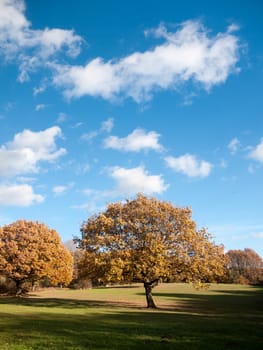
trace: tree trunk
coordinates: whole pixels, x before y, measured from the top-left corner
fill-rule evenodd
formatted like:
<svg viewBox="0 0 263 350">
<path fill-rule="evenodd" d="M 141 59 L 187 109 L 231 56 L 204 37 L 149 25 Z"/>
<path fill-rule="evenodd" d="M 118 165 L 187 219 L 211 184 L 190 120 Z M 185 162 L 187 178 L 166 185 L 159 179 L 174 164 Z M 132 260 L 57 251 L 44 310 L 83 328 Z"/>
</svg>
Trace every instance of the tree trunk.
<svg viewBox="0 0 263 350">
<path fill-rule="evenodd" d="M 17 280 L 15 281 L 16 287 L 16 296 L 20 296 L 21 295 L 23 291 L 22 287 L 23 281 L 19 280 Z"/>
<path fill-rule="evenodd" d="M 152 290 L 158 283 L 158 279 L 150 282 L 144 282 L 145 293 L 146 297 L 147 304 L 147 308 L 157 308 L 156 304 L 154 302 L 152 295 Z"/>
<path fill-rule="evenodd" d="M 33 280 L 32 283 L 32 292 L 35 292 L 37 285 L 37 281 Z"/>
</svg>

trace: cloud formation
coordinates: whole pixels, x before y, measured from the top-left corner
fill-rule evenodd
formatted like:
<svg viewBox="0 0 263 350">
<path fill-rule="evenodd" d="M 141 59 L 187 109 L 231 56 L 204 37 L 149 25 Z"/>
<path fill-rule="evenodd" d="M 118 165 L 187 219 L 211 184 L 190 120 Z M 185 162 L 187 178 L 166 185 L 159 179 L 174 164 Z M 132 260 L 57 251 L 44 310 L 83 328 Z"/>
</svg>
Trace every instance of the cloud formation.
<svg viewBox="0 0 263 350">
<path fill-rule="evenodd" d="M 90 142 L 95 138 L 103 133 L 110 133 L 114 126 L 114 120 L 115 119 L 111 118 L 106 119 L 108 120 L 102 121 L 100 128 L 96 130 L 91 131 L 87 133 L 82 134 L 81 137 L 82 140 Z"/>
<path fill-rule="evenodd" d="M 23 0 L 0 0 L 0 55 L 4 56 L 7 60 L 11 60 L 16 59 L 19 64 L 19 80 L 22 82 L 29 79 L 29 73 L 44 65 L 45 66 L 49 63 L 49 59 L 62 51 L 68 56 L 75 57 L 79 54 L 82 41 L 81 37 L 75 34 L 73 30 L 67 30 L 56 28 L 51 29 L 47 28 L 43 30 L 35 30 L 31 28 L 31 23 L 25 18 L 25 4 Z"/>
<path fill-rule="evenodd" d="M 29 206 L 36 203 L 40 203 L 44 201 L 44 197 L 42 195 L 36 194 L 34 192 L 32 186 L 31 186 L 27 184 L 19 184 L 21 185 L 14 184 L 12 185 L 0 184 L 0 206 L 19 206 L 24 207 Z"/>
<path fill-rule="evenodd" d="M 263 138 L 262 138 L 259 144 L 251 150 L 249 154 L 249 158 L 250 158 L 261 163 L 263 163 Z"/>
<path fill-rule="evenodd" d="M 164 192 L 168 187 L 164 182 L 161 175 L 149 175 L 147 171 L 141 166 L 133 168 L 128 168 L 130 169 L 119 167 L 114 167 L 110 169 L 110 175 L 116 182 L 116 191 L 118 195 L 134 195 L 140 192 L 149 195 L 156 194 L 160 194 Z"/>
<path fill-rule="evenodd" d="M 165 26 L 161 25 L 156 29 L 145 31 L 146 36 L 152 35 L 163 42 L 143 52 L 135 52 L 127 56 L 106 61 L 101 57 L 97 57 L 91 60 L 85 65 L 74 65 L 60 64 L 59 54 L 64 54 L 63 63 L 66 56 L 75 58 L 80 54 L 83 39 L 72 30 L 68 30 L 57 28 L 33 29 L 31 24 L 25 15 L 25 2 L 21 0 L 0 0 L 0 53 L 6 60 L 17 61 L 19 68 L 19 80 L 23 82 L 30 79 L 30 73 L 45 68 L 52 74 L 52 83 L 63 91 L 64 95 L 68 98 L 77 98 L 87 95 L 112 100 L 123 98 L 130 98 L 139 103 L 150 100 L 155 92 L 161 90 L 176 89 L 188 82 L 208 90 L 214 86 L 225 82 L 229 75 L 238 71 L 237 65 L 240 47 L 238 36 L 233 33 L 239 28 L 233 24 L 229 26 L 226 32 L 213 35 L 200 21 L 192 20 L 184 22 L 174 32 L 169 32 Z M 48 83 L 45 79 L 45 83 L 34 89 L 34 95 L 42 92 Z"/>
<path fill-rule="evenodd" d="M 107 132 L 107 133 L 111 132 L 114 126 L 114 120 L 113 118 L 109 118 L 101 123 L 101 128 L 99 129 L 103 132 Z"/>
<path fill-rule="evenodd" d="M 59 196 L 65 194 L 66 192 L 74 187 L 74 182 L 71 182 L 65 185 L 58 185 L 53 187 L 52 190 L 52 191 L 55 196 Z"/>
<path fill-rule="evenodd" d="M 174 89 L 189 81 L 208 90 L 215 85 L 224 83 L 230 74 L 238 71 L 236 65 L 239 58 L 239 39 L 232 32 L 238 28 L 232 25 L 225 33 L 219 33 L 213 36 L 209 32 L 200 21 L 186 21 L 174 32 L 169 32 L 163 25 L 156 29 L 147 32 L 164 41 L 161 45 L 156 45 L 153 49 L 142 52 L 135 52 L 123 58 L 106 61 L 100 57 L 95 58 L 83 66 L 56 65 L 53 83 L 64 91 L 66 98 L 78 98 L 85 95 L 98 96 L 108 100 L 113 100 L 120 97 L 125 98 L 129 97 L 137 102 L 148 101 L 156 90 Z"/>
<path fill-rule="evenodd" d="M 229 149 L 231 154 L 233 155 L 237 153 L 237 151 L 241 148 L 241 144 L 238 138 L 236 138 L 236 137 L 232 139 L 228 145 L 228 149 Z"/>
<path fill-rule="evenodd" d="M 187 175 L 189 177 L 207 177 L 210 173 L 212 169 L 212 164 L 208 162 L 203 160 L 199 160 L 193 155 L 189 154 L 185 154 L 185 155 L 179 157 L 175 157 L 169 156 L 165 158 L 166 165 L 170 168 L 177 172 Z"/>
<path fill-rule="evenodd" d="M 38 165 L 41 161 L 53 162 L 66 153 L 66 149 L 62 148 L 58 149 L 56 145 L 56 138 L 62 135 L 60 127 L 54 126 L 43 131 L 35 132 L 29 130 L 25 130 L 15 135 L 13 140 L 0 147 L 0 177 L 8 177 L 30 173 L 35 173 L 39 170 Z"/>
<path fill-rule="evenodd" d="M 104 144 L 105 148 L 110 148 L 122 151 L 127 151 L 138 152 L 142 150 L 151 150 L 160 151 L 164 148 L 159 144 L 159 139 L 160 135 L 154 131 L 145 132 L 143 129 L 137 128 L 130 134 L 126 137 L 122 138 L 115 136 L 110 136 L 104 140 Z"/>
</svg>

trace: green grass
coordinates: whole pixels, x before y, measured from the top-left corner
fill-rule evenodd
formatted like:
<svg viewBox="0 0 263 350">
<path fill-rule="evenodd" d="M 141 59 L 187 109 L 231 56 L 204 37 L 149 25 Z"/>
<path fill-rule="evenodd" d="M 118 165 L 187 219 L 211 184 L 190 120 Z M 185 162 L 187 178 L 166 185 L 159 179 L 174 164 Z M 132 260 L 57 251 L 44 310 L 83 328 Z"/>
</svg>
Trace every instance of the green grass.
<svg viewBox="0 0 263 350">
<path fill-rule="evenodd" d="M 107 350 L 164 349 L 182 350 L 201 349 L 239 349 L 263 349 L 263 289 L 259 287 L 232 285 L 213 285 L 207 290 L 196 290 L 185 284 L 162 284 L 154 289 L 154 297 L 159 308 L 155 310 L 149 310 L 145 308 L 145 300 L 143 288 L 139 285 L 116 288 L 105 288 L 79 291 L 51 289 L 42 291 L 24 298 L 14 298 L 0 297 L 0 350 L 72 350 L 103 349 Z"/>
</svg>

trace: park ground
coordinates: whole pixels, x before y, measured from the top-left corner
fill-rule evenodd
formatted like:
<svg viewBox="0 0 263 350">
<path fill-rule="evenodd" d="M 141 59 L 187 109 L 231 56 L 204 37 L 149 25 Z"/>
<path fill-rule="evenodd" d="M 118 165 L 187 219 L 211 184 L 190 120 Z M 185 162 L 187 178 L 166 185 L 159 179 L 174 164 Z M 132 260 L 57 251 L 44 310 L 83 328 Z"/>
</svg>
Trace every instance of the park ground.
<svg viewBox="0 0 263 350">
<path fill-rule="evenodd" d="M 153 290 L 153 295 L 158 306 L 156 310 L 147 310 L 143 286 L 137 285 L 119 286 L 83 290 L 53 289 L 42 290 L 21 298 L 0 296 L 0 350 L 93 350 L 97 349 L 114 350 L 122 349 L 129 350 L 145 349 L 176 350 L 204 350 L 233 350 L 263 349 L 263 288 L 254 286 L 214 284 L 208 289 L 197 290 L 187 284 L 161 284 Z"/>
</svg>

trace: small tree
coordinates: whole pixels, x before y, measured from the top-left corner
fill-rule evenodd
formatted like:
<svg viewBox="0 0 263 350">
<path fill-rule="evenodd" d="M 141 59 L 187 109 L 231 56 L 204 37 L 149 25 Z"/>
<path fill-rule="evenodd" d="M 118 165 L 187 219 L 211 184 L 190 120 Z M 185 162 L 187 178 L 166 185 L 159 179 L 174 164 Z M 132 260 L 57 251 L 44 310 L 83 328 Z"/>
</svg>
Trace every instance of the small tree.
<svg viewBox="0 0 263 350">
<path fill-rule="evenodd" d="M 34 285 L 38 281 L 45 278 L 49 279 L 51 283 L 56 285 L 61 284 L 66 285 L 70 283 L 72 276 L 72 268 L 73 260 L 71 255 L 68 250 L 64 247 L 57 232 L 49 228 L 42 223 L 20 220 L 12 224 L 4 226 L 0 231 L 0 272 L 15 282 L 17 295 L 21 293 L 23 283 L 30 282 Z"/>
<path fill-rule="evenodd" d="M 78 241 L 79 248 L 85 250 L 85 254 L 79 264 L 80 274 L 88 276 L 92 281 L 105 283 L 126 282 L 140 282 L 144 284 L 147 303 L 147 307 L 156 308 L 152 295 L 152 290 L 157 284 L 160 279 L 166 280 L 180 274 L 185 281 L 202 282 L 211 281 L 214 277 L 223 273 L 224 267 L 224 260 L 223 247 L 216 246 L 211 240 L 210 236 L 205 229 L 197 231 L 195 222 L 191 219 L 191 210 L 187 208 L 178 208 L 167 202 L 158 200 L 154 198 L 148 198 L 140 193 L 135 200 L 117 203 L 109 204 L 105 212 L 91 217 L 83 223 L 81 229 L 82 237 Z"/>
<path fill-rule="evenodd" d="M 251 283 L 253 284 L 262 283 L 263 279 L 263 261 L 261 257 L 253 250 L 248 248 L 243 249 L 245 250 L 230 250 L 226 253 L 227 263 L 227 276 L 228 282 L 235 283 Z"/>
</svg>

